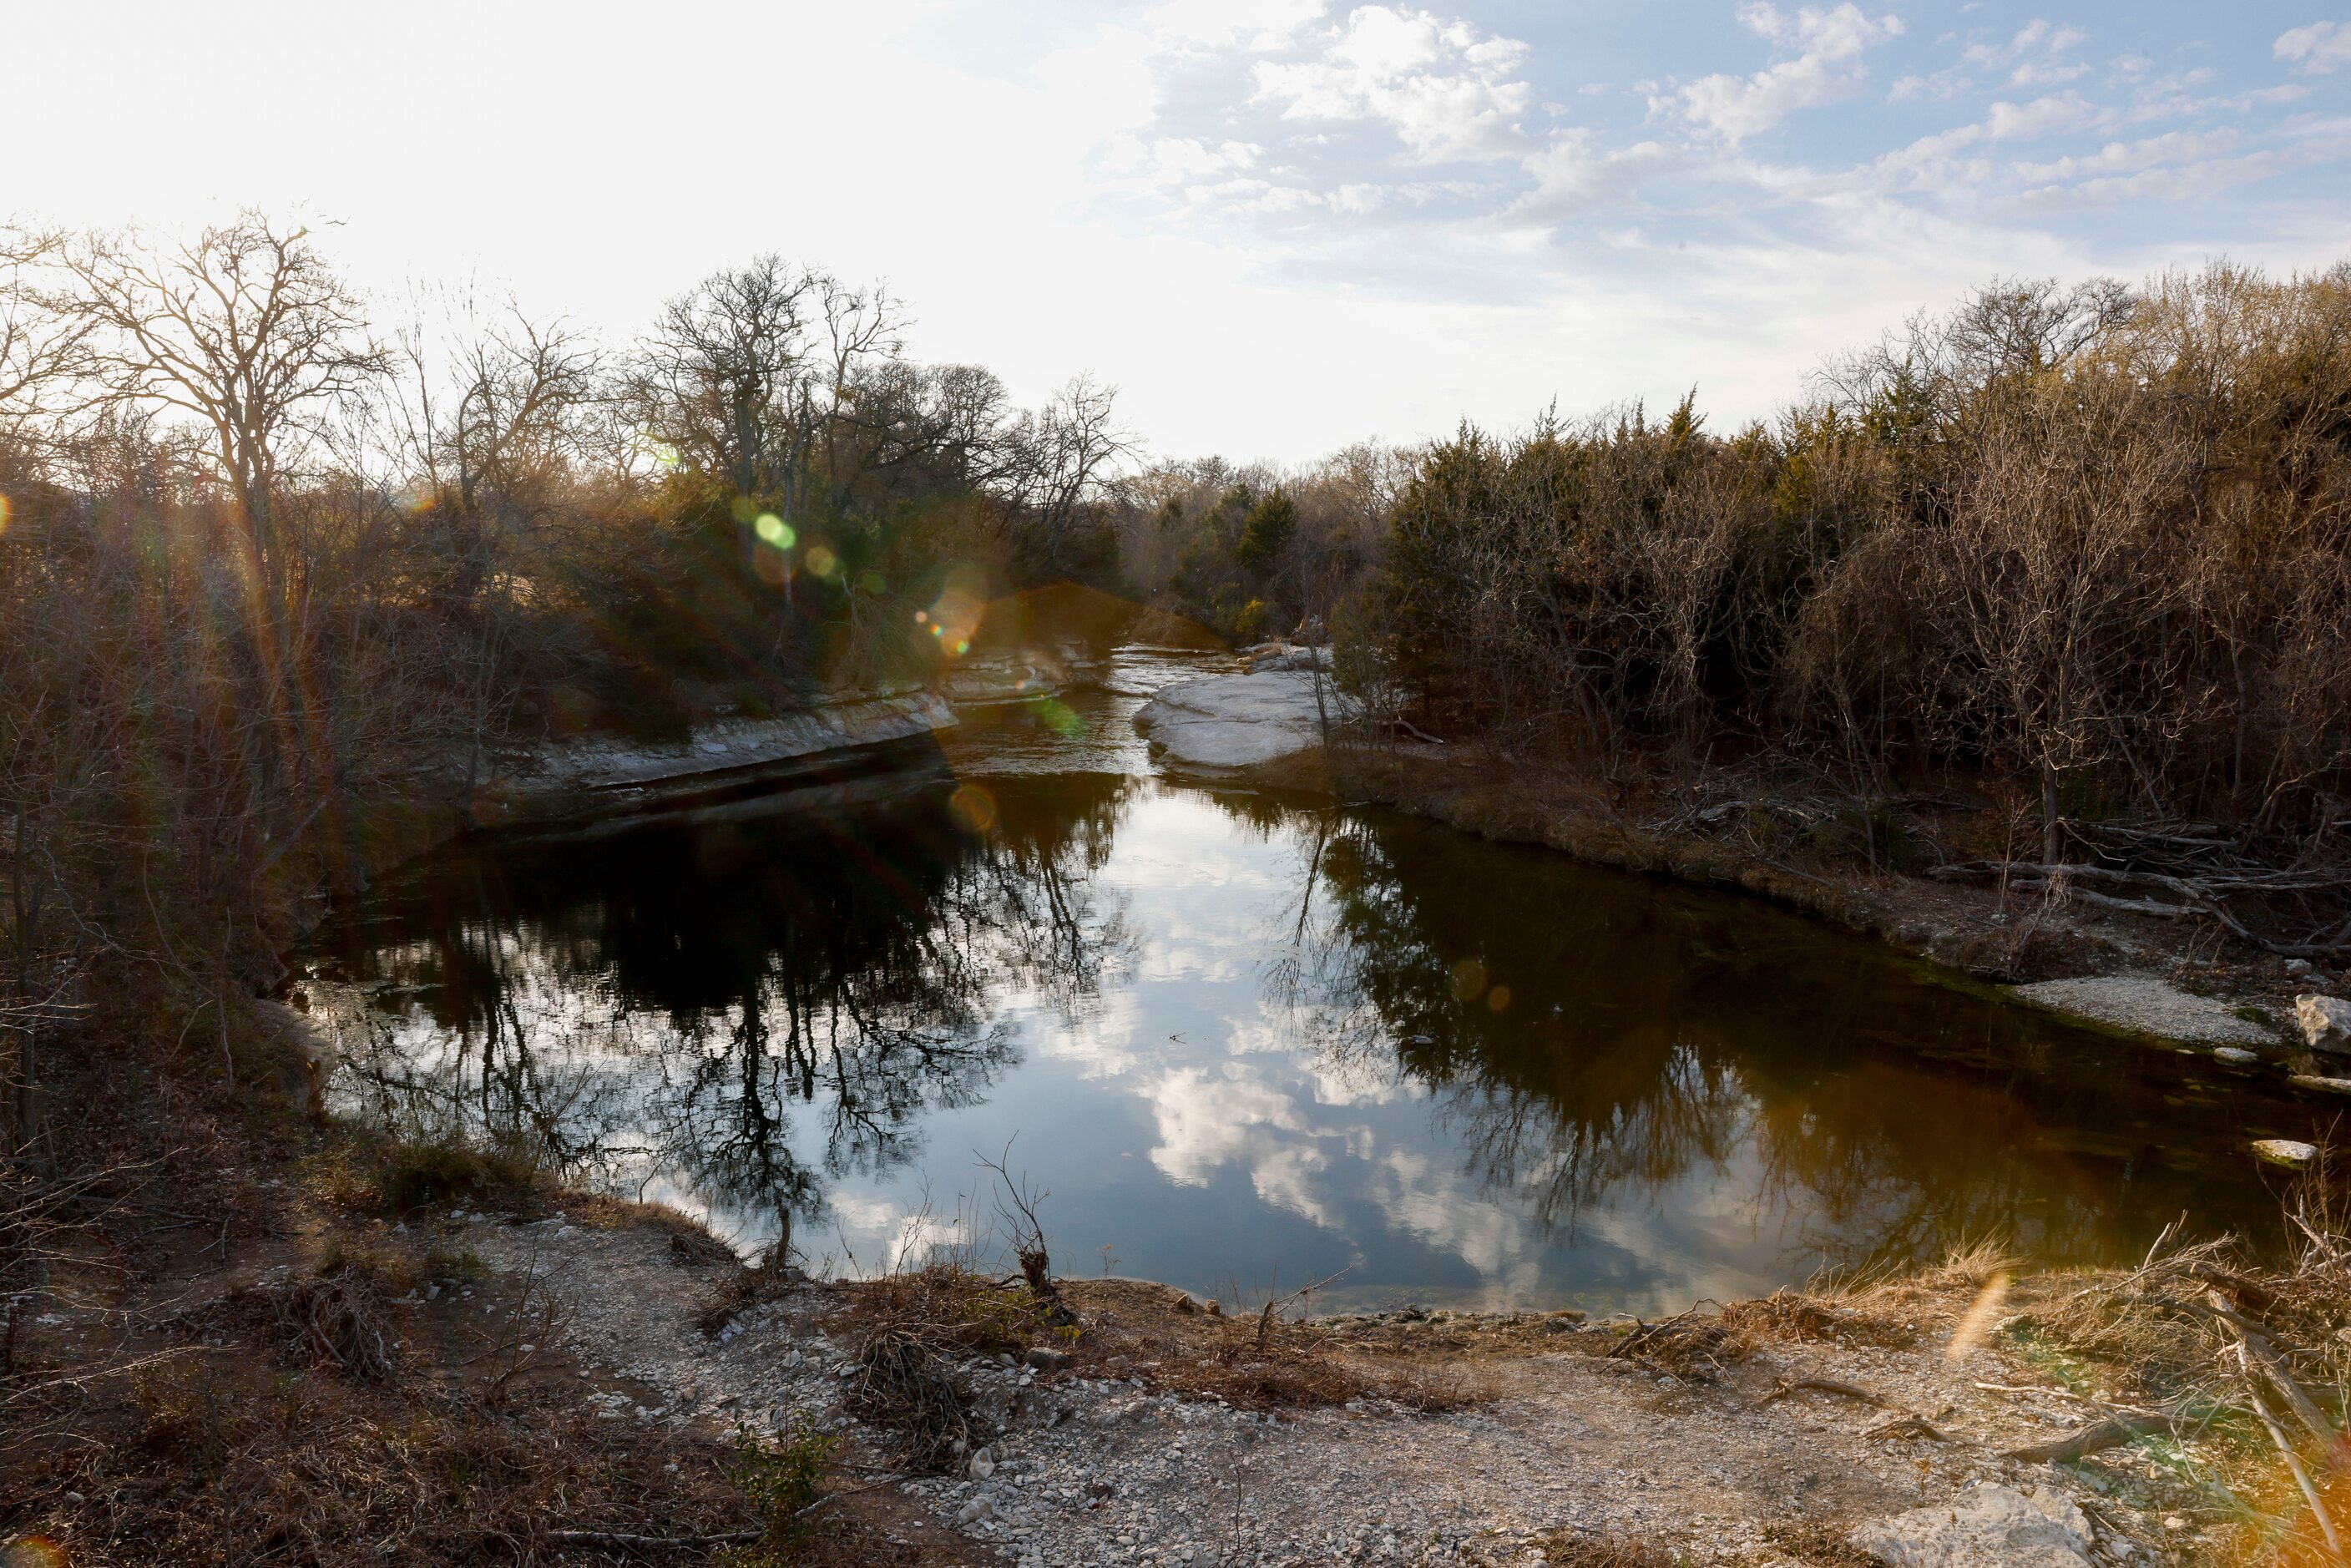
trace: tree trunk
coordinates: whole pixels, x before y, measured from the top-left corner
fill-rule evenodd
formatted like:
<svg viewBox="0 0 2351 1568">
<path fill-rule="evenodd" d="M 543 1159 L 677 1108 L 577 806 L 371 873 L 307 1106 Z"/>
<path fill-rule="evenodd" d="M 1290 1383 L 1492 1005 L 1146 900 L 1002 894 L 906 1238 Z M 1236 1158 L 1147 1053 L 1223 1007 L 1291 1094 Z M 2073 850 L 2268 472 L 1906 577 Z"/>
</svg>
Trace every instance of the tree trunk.
<svg viewBox="0 0 2351 1568">
<path fill-rule="evenodd" d="M 2063 862 L 2063 838 L 2056 770 L 2044 759 L 2039 764 L 2039 773 L 2043 831 L 2043 862 L 2046 864 L 2057 864 Z"/>
</svg>

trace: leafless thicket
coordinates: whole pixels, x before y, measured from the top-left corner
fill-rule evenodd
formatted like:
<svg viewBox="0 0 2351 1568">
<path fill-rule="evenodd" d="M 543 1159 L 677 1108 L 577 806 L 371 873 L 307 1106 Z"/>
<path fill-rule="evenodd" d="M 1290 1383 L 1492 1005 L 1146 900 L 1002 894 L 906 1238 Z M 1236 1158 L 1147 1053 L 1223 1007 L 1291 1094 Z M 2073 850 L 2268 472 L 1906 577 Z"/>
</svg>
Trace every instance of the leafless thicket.
<svg viewBox="0 0 2351 1568">
<path fill-rule="evenodd" d="M 1570 426 L 1550 419 L 1508 440 L 1468 428 L 1426 453 L 1395 507 L 1378 590 L 1359 625 L 1360 649 L 1416 725 L 1520 750 L 1564 754 L 1609 777 L 1654 760 L 1678 773 L 1762 756 L 1816 771 L 1863 803 L 1956 780 L 2016 790 L 2040 836 L 2013 857 L 2044 866 L 2110 860 L 2124 823 L 2213 852 L 2179 874 L 2246 889 L 2260 872 L 2292 872 L 2296 894 L 2317 891 L 2318 865 L 2343 866 L 2351 790 L 2351 268 L 2282 280 L 2220 265 L 2139 288 L 2005 282 L 1823 374 L 1813 401 L 1726 439 L 1709 434 L 1687 402 L 1661 423 L 1636 408 Z M 2338 929 L 2280 946 L 2328 951 L 2351 940 Z"/>
</svg>

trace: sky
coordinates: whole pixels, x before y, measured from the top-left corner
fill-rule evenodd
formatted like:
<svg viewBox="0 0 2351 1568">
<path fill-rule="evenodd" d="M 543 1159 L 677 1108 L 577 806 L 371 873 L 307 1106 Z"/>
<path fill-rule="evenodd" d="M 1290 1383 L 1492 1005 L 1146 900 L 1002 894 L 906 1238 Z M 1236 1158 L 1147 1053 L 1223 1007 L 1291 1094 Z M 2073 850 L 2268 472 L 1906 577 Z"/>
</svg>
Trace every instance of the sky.
<svg viewBox="0 0 2351 1568">
<path fill-rule="evenodd" d="M 316 223 L 355 282 L 393 302 L 416 280 L 463 281 L 622 341 L 699 276 L 767 250 L 889 286 L 909 304 L 915 357 L 990 364 L 1029 402 L 1081 371 L 1119 386 L 1123 419 L 1154 455 L 1303 462 L 1351 441 L 1438 435 L 1463 418 L 1515 427 L 1553 402 L 1566 413 L 1696 392 L 1718 429 L 1772 413 L 1821 363 L 1997 275 L 2137 277 L 2222 256 L 2285 272 L 2351 260 L 2351 13 L 2345 1 L 1772 5 L 1762 0 L 1441 0 L 1432 7 L 1279 0 L 775 3 L 281 5 L 0 2 L 12 120 L 36 144 L 0 171 L 0 216 L 72 225 L 188 226 L 250 204 Z"/>
</svg>

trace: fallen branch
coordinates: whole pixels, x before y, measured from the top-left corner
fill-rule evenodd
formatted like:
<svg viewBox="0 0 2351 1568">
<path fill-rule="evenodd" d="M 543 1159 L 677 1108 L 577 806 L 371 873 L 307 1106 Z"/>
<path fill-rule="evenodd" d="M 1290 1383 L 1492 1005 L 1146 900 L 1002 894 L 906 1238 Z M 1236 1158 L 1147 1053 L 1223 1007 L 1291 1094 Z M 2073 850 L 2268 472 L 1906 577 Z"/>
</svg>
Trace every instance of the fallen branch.
<svg viewBox="0 0 2351 1568">
<path fill-rule="evenodd" d="M 1924 1418 L 1915 1414 L 1902 1414 L 1865 1429 L 1861 1435 L 1866 1440 L 1883 1439 L 1903 1436 L 1916 1436 L 1942 1444 L 1953 1440 L 1940 1432 Z"/>
<path fill-rule="evenodd" d="M 2271 1414 L 2256 1385 L 2252 1390 L 2252 1406 L 2308 1504 L 2332 1558 L 2341 1562 L 2343 1552 L 2340 1537 L 2307 1470 L 2282 1427 Z M 2241 1356 L 2244 1351 L 2241 1341 Z"/>
<path fill-rule="evenodd" d="M 721 1547 L 751 1544 L 760 1541 L 766 1532 L 759 1529 L 695 1536 L 658 1536 L 600 1531 L 554 1531 L 547 1533 L 545 1541 L 554 1547 L 585 1547 L 647 1551 L 711 1551 Z"/>
<path fill-rule="evenodd" d="M 2351 869 L 2319 872 L 2227 872 L 2193 877 L 2100 865 L 1980 861 L 1929 869 L 1928 876 L 1944 880 L 1998 877 L 2013 892 L 2051 892 L 2090 905 L 2160 918 L 2208 917 L 2250 945 L 2283 956 L 2317 958 L 2351 951 L 2351 932 L 2336 938 L 2288 943 L 2257 934 L 2226 908 L 2221 900 L 2233 894 L 2327 893 L 2351 886 Z M 2168 892 L 2179 900 L 2176 904 L 2145 897 L 2124 897 L 2079 885 L 2087 881 L 2128 890 Z"/>
<path fill-rule="evenodd" d="M 1760 1408 L 1800 1392 L 1819 1392 L 1855 1399 L 1881 1407 L 1890 1407 L 1886 1399 L 1856 1385 L 1830 1379 L 1804 1378 L 1778 1381 L 1772 1390 L 1757 1401 L 1753 1407 Z"/>
<path fill-rule="evenodd" d="M 2294 1415 L 2319 1442 L 2324 1452 L 2334 1454 L 2341 1437 L 2294 1378 L 2269 1338 L 2228 1306 L 2216 1290 L 2210 1293 L 2211 1305 L 2237 1339 L 2241 1363 L 2251 1378 L 2256 1364 L 2268 1382 L 2274 1386 Z"/>
<path fill-rule="evenodd" d="M 2071 1463 L 2092 1454 L 2150 1436 L 2173 1435 L 2185 1424 L 2183 1417 L 2161 1413 L 2115 1416 L 2092 1424 L 2052 1442 L 2005 1451 L 2001 1457 L 2023 1463 Z"/>
<path fill-rule="evenodd" d="M 650 1550 L 707 1551 L 726 1546 L 754 1544 L 766 1537 L 768 1531 L 763 1528 L 696 1536 L 655 1536 L 598 1531 L 555 1531 L 544 1537 L 549 1545 Z M 795 1521 L 842 1498 L 895 1484 L 907 1479 L 904 1472 L 883 1472 L 880 1479 L 825 1494 L 785 1517 Z"/>
</svg>

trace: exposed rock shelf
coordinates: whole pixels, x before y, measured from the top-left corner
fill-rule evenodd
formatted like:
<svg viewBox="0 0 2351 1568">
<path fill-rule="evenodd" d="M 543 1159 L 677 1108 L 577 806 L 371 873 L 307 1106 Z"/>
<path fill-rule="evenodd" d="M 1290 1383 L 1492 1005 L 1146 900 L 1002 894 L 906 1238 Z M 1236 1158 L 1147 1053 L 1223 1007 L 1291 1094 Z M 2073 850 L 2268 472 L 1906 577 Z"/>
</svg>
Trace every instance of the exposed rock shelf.
<svg viewBox="0 0 2351 1568">
<path fill-rule="evenodd" d="M 2183 991 L 2158 975 L 2136 970 L 2111 975 L 2043 981 L 2012 988 L 2018 997 L 2058 1011 L 2137 1033 L 2186 1042 L 2212 1045 L 2275 1046 L 2276 1030 L 2240 1015 L 2228 1002 Z"/>
<path fill-rule="evenodd" d="M 956 724 L 956 711 L 943 696 L 925 693 L 836 703 L 774 718 L 729 720 L 704 727 L 682 741 L 647 743 L 601 737 L 549 744 L 508 761 L 507 772 L 476 793 L 475 814 L 486 826 L 628 813 L 721 790 L 789 781 L 881 747 L 920 739 Z"/>
<path fill-rule="evenodd" d="M 1137 713 L 1134 722 L 1166 762 L 1184 768 L 1236 772 L 1320 747 L 1326 720 L 1336 723 L 1353 710 L 1325 676 L 1313 669 L 1280 668 L 1178 684 L 1163 689 Z"/>
</svg>

